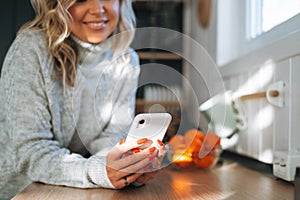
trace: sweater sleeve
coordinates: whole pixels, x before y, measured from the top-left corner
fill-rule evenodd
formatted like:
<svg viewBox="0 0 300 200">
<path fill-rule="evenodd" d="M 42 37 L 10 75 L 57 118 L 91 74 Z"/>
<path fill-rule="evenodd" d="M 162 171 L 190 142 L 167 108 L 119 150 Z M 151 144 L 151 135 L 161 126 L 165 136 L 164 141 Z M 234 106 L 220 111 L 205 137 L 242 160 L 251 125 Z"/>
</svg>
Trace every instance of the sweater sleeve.
<svg viewBox="0 0 300 200">
<path fill-rule="evenodd" d="M 135 114 L 135 101 L 136 93 L 138 86 L 138 80 L 140 72 L 139 59 L 137 54 L 134 50 L 130 49 L 129 53 L 130 57 L 130 61 L 128 62 L 124 61 L 125 65 L 123 72 L 116 82 L 117 88 L 115 92 L 118 96 L 113 107 L 111 119 L 109 124 L 105 128 L 100 137 L 89 144 L 89 149 L 92 154 L 97 153 L 100 155 L 106 155 L 114 145 L 116 145 L 118 142 L 126 137 Z"/>
<path fill-rule="evenodd" d="M 3 111 L 5 118 L 5 130 L 8 134 L 10 138 L 9 142 L 12 162 L 14 163 L 14 171 L 25 174 L 32 180 L 49 184 L 86 188 L 100 187 L 113 188 L 113 187 L 106 174 L 106 157 L 95 155 L 87 159 L 78 154 L 71 153 L 68 149 L 62 148 L 58 141 L 54 137 L 52 132 L 51 115 L 49 109 L 49 104 L 45 89 L 45 84 L 41 66 L 45 64 L 46 53 L 42 54 L 45 49 L 43 45 L 39 41 L 44 37 L 38 37 L 34 34 L 20 35 L 16 40 L 10 49 L 6 58 L 2 73 L 1 82 L 2 91 L 4 91 L 6 97 L 3 100 L 5 110 Z"/>
</svg>

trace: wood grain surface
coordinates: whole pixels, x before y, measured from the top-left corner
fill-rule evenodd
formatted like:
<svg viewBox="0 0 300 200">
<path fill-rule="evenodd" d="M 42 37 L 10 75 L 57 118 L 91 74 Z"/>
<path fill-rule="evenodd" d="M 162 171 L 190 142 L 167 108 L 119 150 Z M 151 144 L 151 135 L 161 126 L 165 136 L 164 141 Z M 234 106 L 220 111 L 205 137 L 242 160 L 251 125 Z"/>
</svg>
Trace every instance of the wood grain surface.
<svg viewBox="0 0 300 200">
<path fill-rule="evenodd" d="M 257 199 L 276 200 L 291 200 L 294 196 L 294 186 L 289 182 L 285 182 L 279 179 L 272 178 L 241 166 L 238 163 L 226 161 L 221 165 L 216 165 L 213 169 L 205 170 L 193 168 L 191 169 L 179 169 L 173 166 L 170 166 L 162 170 L 154 179 L 150 181 L 144 186 L 137 188 L 130 186 L 122 190 L 100 189 L 81 189 L 58 186 L 47 185 L 39 183 L 34 183 L 30 185 L 22 192 L 12 199 L 15 200 L 29 200 L 40 199 L 47 200 L 51 199 L 60 200 L 91 200 L 95 199 L 130 200 L 154 200 L 158 199 L 167 200 L 181 199 L 188 200 L 220 200 L 224 199 L 237 200 Z"/>
</svg>

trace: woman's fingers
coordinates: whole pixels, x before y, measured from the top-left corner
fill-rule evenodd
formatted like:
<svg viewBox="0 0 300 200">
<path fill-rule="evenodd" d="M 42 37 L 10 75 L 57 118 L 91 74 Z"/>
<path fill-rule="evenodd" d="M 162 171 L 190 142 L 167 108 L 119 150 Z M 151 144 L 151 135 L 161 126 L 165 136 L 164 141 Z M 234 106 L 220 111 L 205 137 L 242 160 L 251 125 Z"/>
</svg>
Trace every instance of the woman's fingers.
<svg viewBox="0 0 300 200">
<path fill-rule="evenodd" d="M 128 155 L 123 157 L 118 160 L 114 160 L 113 162 L 107 163 L 109 166 L 117 170 L 120 170 L 127 167 L 128 166 L 137 163 L 146 158 L 147 158 L 150 153 L 146 154 L 147 153 L 143 153 L 139 152 L 141 153 L 128 154 Z"/>
<path fill-rule="evenodd" d="M 140 153 L 131 155 L 127 157 L 124 157 L 116 161 L 108 162 L 107 160 L 107 167 L 106 165 L 107 174 L 110 180 L 113 184 L 114 186 L 119 185 L 120 180 L 124 177 L 128 176 L 132 174 L 140 174 L 132 177 L 138 176 L 143 173 L 149 170 L 152 166 L 152 161 L 156 159 L 157 151 L 157 150 L 152 151 L 154 150 L 145 149 Z M 149 153 L 142 152 L 145 151 Z"/>
<path fill-rule="evenodd" d="M 114 186 L 116 189 L 120 189 L 125 187 L 133 182 L 139 177 L 143 174 L 141 173 L 137 173 L 131 174 L 120 171 L 107 167 L 107 173 L 109 178 L 111 182 Z"/>
<path fill-rule="evenodd" d="M 135 181 L 135 183 L 136 181 L 139 185 L 144 184 L 155 177 L 155 175 L 160 171 L 155 171 L 151 172 L 145 173 L 138 177 Z"/>
<path fill-rule="evenodd" d="M 152 143 L 152 141 L 147 139 L 148 138 L 141 138 L 143 139 L 135 140 L 131 140 L 127 141 L 123 140 L 119 143 L 116 145 L 114 147 L 109 154 L 109 155 L 112 160 L 116 160 L 120 158 L 121 156 L 127 152 L 131 151 L 133 149 L 143 149 L 149 147 Z"/>
<path fill-rule="evenodd" d="M 152 162 L 151 165 L 152 169 L 151 167 L 151 171 L 154 171 L 162 169 L 161 168 L 161 160 L 159 158 L 155 158 Z"/>
<path fill-rule="evenodd" d="M 127 183 L 129 184 L 133 182 L 144 173 L 148 171 L 152 168 L 152 161 L 158 158 L 156 158 L 157 151 L 156 151 L 152 153 L 151 153 L 146 157 L 138 162 L 137 162 L 126 167 L 118 170 L 116 168 L 112 168 L 109 166 L 106 167 L 107 173 L 109 178 L 111 182 L 115 187 L 119 189 L 124 187 L 128 184 L 124 184 Z M 122 159 L 127 159 L 128 157 L 124 158 Z M 126 180 L 124 180 L 124 177 L 126 177 Z"/>
<path fill-rule="evenodd" d="M 122 141 L 113 148 L 111 152 L 107 156 L 107 173 L 110 180 L 115 187 L 120 189 L 137 180 L 138 183 L 144 183 L 153 178 L 157 171 L 161 166 L 161 162 L 166 152 L 165 146 L 160 140 L 153 142 L 145 138 L 138 140 Z"/>
<path fill-rule="evenodd" d="M 157 139 L 158 146 L 157 144 L 158 152 L 158 158 L 163 158 L 164 157 L 166 153 L 166 149 L 162 141 L 158 140 Z"/>
<path fill-rule="evenodd" d="M 143 151 L 147 151 L 150 153 L 145 153 L 141 152 L 137 154 L 133 154 L 127 157 L 125 157 L 119 160 L 118 163 L 118 167 L 120 170 L 120 171 L 128 173 L 135 173 L 141 169 L 142 169 L 152 162 L 156 157 L 157 153 L 157 150 L 152 150 L 152 154 L 149 150 L 150 149 L 146 149 Z M 135 157 L 141 158 L 140 155 L 144 155 L 143 159 L 139 160 L 136 162 L 133 161 L 137 158 Z"/>
<path fill-rule="evenodd" d="M 119 165 L 114 167 L 124 170 L 131 170 L 125 172 L 130 172 L 132 173 L 136 171 L 132 171 L 138 169 L 141 165 L 146 164 L 148 165 L 150 163 L 146 160 L 144 160 L 144 161 L 137 164 L 138 165 L 133 165 L 133 163 L 136 163 L 144 159 L 144 155 L 146 154 L 146 155 L 150 153 L 151 155 L 148 156 L 148 160 L 151 161 L 152 168 L 151 171 L 155 170 L 160 169 L 163 158 L 166 153 L 166 149 L 163 143 L 159 140 L 157 140 L 157 144 L 153 143 L 154 146 L 151 146 L 145 149 L 141 150 L 140 148 L 135 148 L 130 150 L 135 153 L 131 153 L 133 154 L 127 156 L 120 159 L 120 161 L 121 162 L 115 163 Z"/>
</svg>

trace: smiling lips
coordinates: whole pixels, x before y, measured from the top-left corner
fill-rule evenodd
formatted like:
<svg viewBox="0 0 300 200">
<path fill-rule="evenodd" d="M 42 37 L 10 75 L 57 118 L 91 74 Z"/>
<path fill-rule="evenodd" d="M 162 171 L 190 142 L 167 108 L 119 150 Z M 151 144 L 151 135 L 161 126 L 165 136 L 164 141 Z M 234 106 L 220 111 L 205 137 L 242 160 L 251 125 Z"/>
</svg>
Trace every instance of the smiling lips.
<svg viewBox="0 0 300 200">
<path fill-rule="evenodd" d="M 89 28 L 94 29 L 101 29 L 105 27 L 107 23 L 107 20 L 101 20 L 103 21 L 95 22 L 85 22 L 85 23 Z"/>
</svg>

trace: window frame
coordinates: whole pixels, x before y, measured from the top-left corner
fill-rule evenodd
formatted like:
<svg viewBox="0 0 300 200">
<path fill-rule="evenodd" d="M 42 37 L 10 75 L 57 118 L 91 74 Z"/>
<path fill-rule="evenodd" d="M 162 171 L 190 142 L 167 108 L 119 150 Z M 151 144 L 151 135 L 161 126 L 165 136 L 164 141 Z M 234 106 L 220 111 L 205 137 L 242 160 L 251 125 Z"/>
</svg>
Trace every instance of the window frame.
<svg viewBox="0 0 300 200">
<path fill-rule="evenodd" d="M 254 56 L 264 49 L 264 51 L 269 51 L 270 55 L 277 55 L 279 51 L 282 52 L 287 52 L 286 55 L 281 55 L 287 57 L 292 55 L 288 55 L 289 50 L 287 49 L 281 49 L 277 52 L 272 46 L 275 43 L 281 43 L 286 48 L 290 45 L 295 45 L 294 40 L 288 38 L 292 38 L 296 35 L 300 35 L 300 14 L 298 14 L 286 21 L 276 26 L 272 29 L 263 33 L 255 38 L 249 40 L 249 26 L 247 23 L 249 15 L 246 8 L 248 1 L 232 0 L 225 0 L 227 1 L 220 0 L 217 5 L 217 49 L 216 62 L 221 68 L 230 65 L 230 64 L 239 62 L 249 55 Z M 273 56 L 273 59 L 278 60 L 280 56 L 276 58 Z M 300 48 L 298 53 L 300 54 Z M 291 53 L 295 55 L 295 52 Z M 254 65 L 253 61 L 251 61 Z"/>
</svg>

